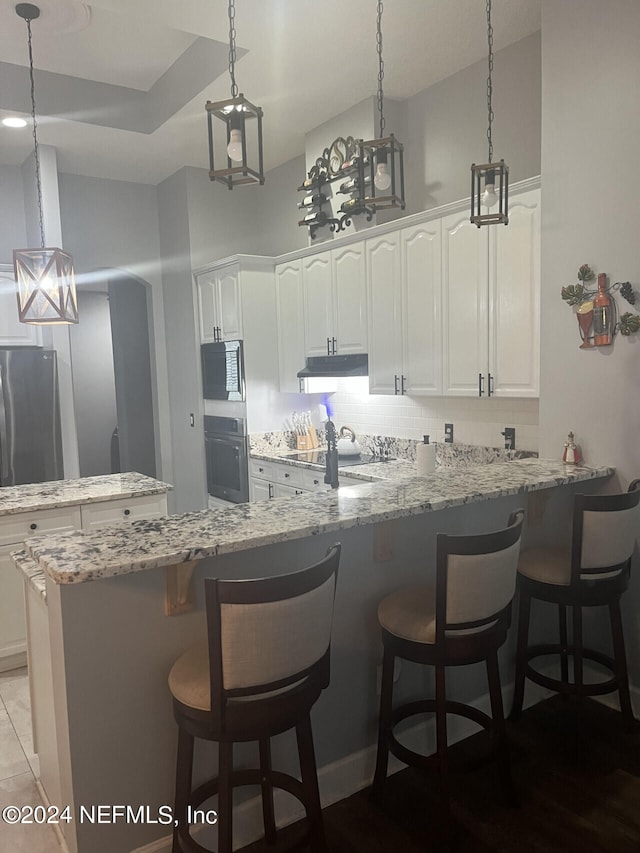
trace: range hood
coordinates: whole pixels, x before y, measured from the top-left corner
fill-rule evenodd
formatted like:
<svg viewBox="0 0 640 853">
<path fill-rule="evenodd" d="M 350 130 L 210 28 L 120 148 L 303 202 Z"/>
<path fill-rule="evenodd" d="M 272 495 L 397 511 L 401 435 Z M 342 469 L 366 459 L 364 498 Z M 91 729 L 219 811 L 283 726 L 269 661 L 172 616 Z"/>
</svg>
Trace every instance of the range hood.
<svg viewBox="0 0 640 853">
<path fill-rule="evenodd" d="M 358 354 L 342 355 L 307 357 L 306 366 L 296 375 L 301 379 L 313 377 L 341 377 L 364 376 L 368 375 L 368 356 L 365 352 Z"/>
</svg>

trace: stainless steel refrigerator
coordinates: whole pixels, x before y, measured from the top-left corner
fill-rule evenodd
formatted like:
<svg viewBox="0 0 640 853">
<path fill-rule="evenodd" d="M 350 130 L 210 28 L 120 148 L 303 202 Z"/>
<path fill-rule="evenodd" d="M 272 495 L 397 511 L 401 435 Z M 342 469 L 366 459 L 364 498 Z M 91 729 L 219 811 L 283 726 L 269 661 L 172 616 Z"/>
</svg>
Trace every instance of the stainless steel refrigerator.
<svg viewBox="0 0 640 853">
<path fill-rule="evenodd" d="M 6 486 L 63 479 L 63 469 L 56 357 L 56 352 L 37 349 L 0 349 L 0 486 Z"/>
</svg>

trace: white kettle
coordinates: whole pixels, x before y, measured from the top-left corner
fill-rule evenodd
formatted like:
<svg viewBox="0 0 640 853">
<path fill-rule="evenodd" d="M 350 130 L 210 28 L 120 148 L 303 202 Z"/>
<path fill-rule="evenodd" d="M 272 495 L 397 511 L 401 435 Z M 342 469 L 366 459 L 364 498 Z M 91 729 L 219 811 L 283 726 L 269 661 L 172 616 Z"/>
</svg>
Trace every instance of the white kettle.
<svg viewBox="0 0 640 853">
<path fill-rule="evenodd" d="M 361 454 L 361 448 L 356 438 L 354 431 L 349 426 L 341 426 L 339 433 L 339 437 L 337 443 L 338 456 L 357 456 Z"/>
</svg>

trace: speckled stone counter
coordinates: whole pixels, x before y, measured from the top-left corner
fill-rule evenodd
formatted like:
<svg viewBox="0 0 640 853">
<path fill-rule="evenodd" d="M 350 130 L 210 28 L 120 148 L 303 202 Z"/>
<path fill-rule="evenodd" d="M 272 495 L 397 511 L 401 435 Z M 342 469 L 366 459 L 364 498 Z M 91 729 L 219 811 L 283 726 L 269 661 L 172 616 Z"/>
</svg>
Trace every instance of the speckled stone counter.
<svg viewBox="0 0 640 853">
<path fill-rule="evenodd" d="M 613 475 L 613 469 L 567 466 L 557 461 L 528 459 L 461 469 L 444 468 L 426 477 L 412 477 L 351 486 L 331 491 L 238 505 L 228 509 L 217 509 L 111 526 L 97 531 L 77 531 L 51 536 L 33 537 L 25 541 L 25 550 L 57 584 L 73 584 L 186 562 L 393 519 L 411 516 L 505 496 L 551 488 Z"/>
<path fill-rule="evenodd" d="M 374 482 L 411 477 L 415 475 L 415 462 L 404 459 L 391 459 L 387 461 L 353 466 L 339 464 L 341 478 L 366 482 Z M 325 471 L 325 466 L 313 462 L 314 451 L 307 451 L 309 461 L 301 461 L 298 457 L 301 451 L 291 450 L 271 450 L 267 449 L 262 451 L 251 451 L 251 458 L 299 467 L 320 472 Z M 338 461 L 344 463 L 344 459 Z"/>
<path fill-rule="evenodd" d="M 119 499 L 132 498 L 164 493 L 172 489 L 171 485 L 138 473 L 126 473 L 89 477 L 71 480 L 64 480 L 4 487 L 0 491 L 0 516 L 25 512 Z"/>
</svg>

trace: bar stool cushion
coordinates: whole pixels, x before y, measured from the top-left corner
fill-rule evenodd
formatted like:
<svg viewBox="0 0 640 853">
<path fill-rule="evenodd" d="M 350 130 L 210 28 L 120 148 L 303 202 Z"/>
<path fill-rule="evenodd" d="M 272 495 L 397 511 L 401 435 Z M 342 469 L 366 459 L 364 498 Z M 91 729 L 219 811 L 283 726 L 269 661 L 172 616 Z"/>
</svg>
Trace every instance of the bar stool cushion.
<svg viewBox="0 0 640 853">
<path fill-rule="evenodd" d="M 532 549 L 521 553 L 518 566 L 518 573 L 535 581 L 560 586 L 569 586 L 571 578 L 571 554 L 569 549 L 561 548 L 550 548 L 546 549 Z"/>
<path fill-rule="evenodd" d="M 211 707 L 210 674 L 208 649 L 205 641 L 190 648 L 177 659 L 170 672 L 168 680 L 170 691 L 174 698 L 186 706 L 204 711 L 210 711 Z"/>
<path fill-rule="evenodd" d="M 428 644 L 434 644 L 436 639 L 435 596 L 435 588 L 424 585 L 402 588 L 391 594 L 381 601 L 378 608 L 378 616 L 381 627 L 394 635 L 413 642 Z"/>
</svg>

